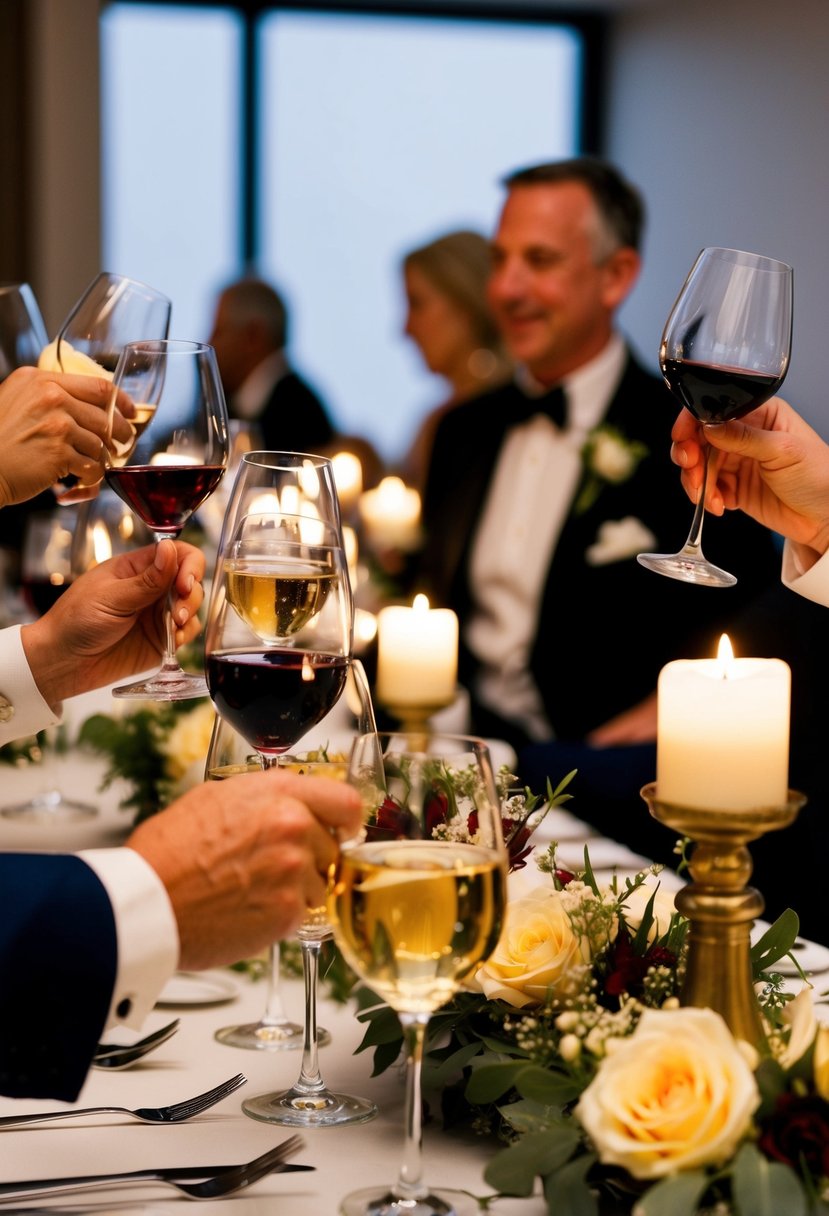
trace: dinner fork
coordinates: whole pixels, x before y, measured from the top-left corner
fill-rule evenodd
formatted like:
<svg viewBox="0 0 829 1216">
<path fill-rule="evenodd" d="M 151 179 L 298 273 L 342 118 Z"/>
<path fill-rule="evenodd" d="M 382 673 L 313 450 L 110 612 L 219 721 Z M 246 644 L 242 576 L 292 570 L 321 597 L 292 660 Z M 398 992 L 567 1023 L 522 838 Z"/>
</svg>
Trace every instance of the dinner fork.
<svg viewBox="0 0 829 1216">
<path fill-rule="evenodd" d="M 190 1198 L 201 1200 L 211 1200 L 230 1194 L 250 1186 L 269 1173 L 298 1170 L 310 1170 L 315 1167 L 286 1165 L 287 1160 L 305 1146 L 302 1138 L 295 1135 L 250 1162 L 232 1166 L 218 1167 L 196 1167 L 145 1169 L 115 1174 L 82 1176 L 0 1184 L 0 1203 L 13 1200 L 50 1197 L 83 1190 L 105 1189 L 116 1186 L 158 1182 L 171 1186 Z M 195 1182 L 184 1181 L 192 1177 L 200 1178 Z"/>
<path fill-rule="evenodd" d="M 120 1114 L 130 1116 L 146 1122 L 157 1123 L 177 1123 L 188 1119 L 202 1112 L 227 1097 L 246 1082 L 247 1078 L 240 1073 L 208 1091 L 199 1095 L 172 1105 L 132 1109 L 115 1106 L 104 1106 L 53 1111 L 24 1115 L 0 1117 L 0 1128 L 8 1128 L 45 1121 L 101 1114 Z"/>
<path fill-rule="evenodd" d="M 123 1069 L 140 1059 L 167 1041 L 177 1030 L 180 1020 L 177 1019 L 139 1040 L 131 1044 L 99 1043 L 93 1056 L 92 1067 L 107 1070 Z"/>
</svg>

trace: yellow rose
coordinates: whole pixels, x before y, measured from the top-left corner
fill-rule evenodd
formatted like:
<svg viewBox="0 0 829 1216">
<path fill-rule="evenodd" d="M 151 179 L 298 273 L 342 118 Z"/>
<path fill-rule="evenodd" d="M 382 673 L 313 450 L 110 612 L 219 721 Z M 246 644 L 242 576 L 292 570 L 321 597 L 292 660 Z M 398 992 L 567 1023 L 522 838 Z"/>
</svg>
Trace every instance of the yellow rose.
<svg viewBox="0 0 829 1216">
<path fill-rule="evenodd" d="M 575 1115 L 589 1135 L 602 1162 L 620 1166 L 638 1179 L 654 1179 L 677 1171 L 727 1161 L 747 1131 L 760 1099 L 755 1077 L 723 1019 L 713 1010 L 687 1007 L 676 1010 L 645 1010 L 632 1036 L 619 1042 L 616 1050 L 606 1058 L 576 1107 Z"/>
<path fill-rule="evenodd" d="M 189 784 L 194 776 L 196 784 L 202 779 L 215 716 L 211 701 L 205 700 L 196 707 L 179 717 L 164 743 L 162 749 L 166 758 L 165 768 L 172 781 L 180 781 L 187 776 Z M 193 766 L 198 767 L 198 773 L 190 773 Z"/>
<path fill-rule="evenodd" d="M 817 1090 L 822 1098 L 829 1101 L 829 1025 L 820 1025 L 817 1032 L 814 1055 L 814 1077 Z"/>
<path fill-rule="evenodd" d="M 475 976 L 475 982 L 489 999 L 501 999 L 516 1008 L 552 1003 L 577 988 L 581 979 L 581 966 L 590 960 L 583 957 L 579 939 L 574 932 L 569 916 L 563 905 L 560 892 L 547 888 L 537 888 L 524 897 L 508 903 L 503 931 L 497 949 Z"/>
</svg>

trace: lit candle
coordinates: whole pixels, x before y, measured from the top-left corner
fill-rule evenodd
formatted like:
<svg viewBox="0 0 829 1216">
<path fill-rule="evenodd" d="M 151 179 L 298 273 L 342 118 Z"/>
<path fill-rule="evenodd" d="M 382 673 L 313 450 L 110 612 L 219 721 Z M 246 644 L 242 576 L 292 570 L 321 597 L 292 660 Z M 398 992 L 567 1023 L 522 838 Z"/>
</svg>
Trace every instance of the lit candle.
<svg viewBox="0 0 829 1216">
<path fill-rule="evenodd" d="M 694 808 L 736 810 L 785 805 L 788 798 L 788 782 L 791 669 L 779 659 L 734 658 L 729 639 L 723 634 L 716 660 L 680 660 L 668 663 L 659 674 L 658 691 L 657 786 L 660 801 Z"/>
<path fill-rule="evenodd" d="M 363 488 L 362 466 L 360 460 L 353 452 L 342 451 L 337 453 L 331 458 L 332 462 L 334 479 L 341 508 L 343 513 L 348 514 L 356 503 Z"/>
<path fill-rule="evenodd" d="M 359 499 L 360 515 L 368 537 L 377 548 L 411 550 L 418 544 L 421 504 L 420 496 L 417 491 L 407 486 L 399 477 L 390 476 L 382 479 L 375 489 L 364 492 Z"/>
<path fill-rule="evenodd" d="M 401 606 L 387 606 L 380 611 L 377 624 L 378 651 L 377 660 L 377 699 L 389 708 L 438 708 L 451 704 L 456 694 L 458 647 L 458 618 L 453 611 L 446 609 L 430 609 L 426 595 L 416 595 L 412 608 Z"/>
</svg>

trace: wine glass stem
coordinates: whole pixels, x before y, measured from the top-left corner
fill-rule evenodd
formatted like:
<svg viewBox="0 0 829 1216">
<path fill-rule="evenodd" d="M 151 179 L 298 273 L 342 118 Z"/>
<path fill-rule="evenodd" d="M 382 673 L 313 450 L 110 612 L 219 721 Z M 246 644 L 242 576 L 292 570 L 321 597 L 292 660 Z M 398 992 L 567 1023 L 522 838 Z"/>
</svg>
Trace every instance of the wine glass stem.
<svg viewBox="0 0 829 1216">
<path fill-rule="evenodd" d="M 703 465 L 703 474 L 699 497 L 696 504 L 689 534 L 683 549 L 683 553 L 697 556 L 701 556 L 701 544 L 705 507 L 706 490 L 709 471 L 709 466 L 716 461 L 716 450 L 705 444 L 706 450 Z"/>
<path fill-rule="evenodd" d="M 261 1020 L 262 1024 L 268 1026 L 281 1026 L 288 1020 L 281 998 L 279 989 L 280 971 L 280 943 L 271 944 L 269 956 L 270 965 L 269 970 L 265 1011 Z"/>
<path fill-rule="evenodd" d="M 422 1112 L 421 1075 L 425 1036 L 429 1015 L 425 1013 L 398 1013 L 407 1053 L 406 1072 L 406 1118 L 404 1152 L 398 1179 L 393 1189 L 394 1198 L 410 1201 L 425 1197 L 428 1192 L 423 1182 L 422 1149 Z"/>
<path fill-rule="evenodd" d="M 160 670 L 164 672 L 180 672 L 181 668 L 176 655 L 176 627 L 173 615 L 173 608 L 174 584 L 170 588 L 165 598 L 164 611 L 164 652 Z M 156 534 L 157 545 L 162 540 L 172 538 Z"/>
<path fill-rule="evenodd" d="M 317 1000 L 320 941 L 301 938 L 300 943 L 302 957 L 305 1001 L 304 1036 L 300 1074 L 295 1086 L 298 1091 L 308 1094 L 320 1093 L 325 1087 L 318 1065 L 317 1016 Z"/>
</svg>

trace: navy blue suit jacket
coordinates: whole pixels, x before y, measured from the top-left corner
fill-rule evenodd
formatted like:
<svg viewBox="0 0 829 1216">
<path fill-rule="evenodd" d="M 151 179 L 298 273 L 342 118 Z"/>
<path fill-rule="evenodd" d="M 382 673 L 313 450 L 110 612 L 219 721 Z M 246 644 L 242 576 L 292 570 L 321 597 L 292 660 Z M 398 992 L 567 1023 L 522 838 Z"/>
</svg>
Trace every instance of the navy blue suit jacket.
<svg viewBox="0 0 829 1216">
<path fill-rule="evenodd" d="M 107 1017 L 115 981 L 117 962 L 117 940 L 112 908 L 105 889 L 92 869 L 76 856 L 29 853 L 0 853 L 0 1093 L 13 1097 L 54 1098 L 71 1102 L 78 1097 Z"/>
</svg>

